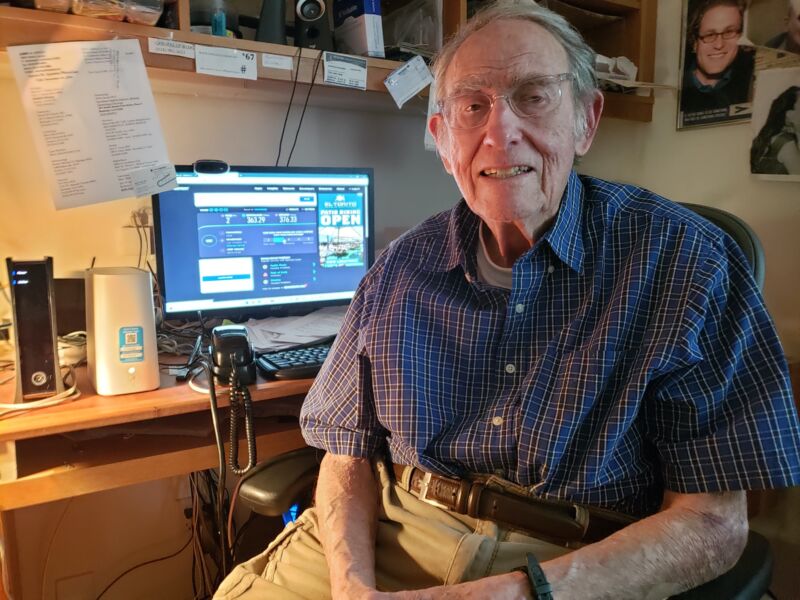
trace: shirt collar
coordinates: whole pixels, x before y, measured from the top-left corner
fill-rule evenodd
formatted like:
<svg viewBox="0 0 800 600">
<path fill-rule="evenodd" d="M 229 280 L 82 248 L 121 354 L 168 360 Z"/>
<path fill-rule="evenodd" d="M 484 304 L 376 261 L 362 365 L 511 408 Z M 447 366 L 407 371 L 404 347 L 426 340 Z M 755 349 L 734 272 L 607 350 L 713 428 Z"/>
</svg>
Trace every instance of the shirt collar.
<svg viewBox="0 0 800 600">
<path fill-rule="evenodd" d="M 554 224 L 543 237 L 549 244 L 556 255 L 566 264 L 578 273 L 583 273 L 584 253 L 584 244 L 581 214 L 584 201 L 584 187 L 575 171 L 571 171 L 556 219 Z"/>
<path fill-rule="evenodd" d="M 555 222 L 542 239 L 548 243 L 556 255 L 566 264 L 578 273 L 583 273 L 584 251 L 583 235 L 581 223 L 581 209 L 583 202 L 584 188 L 577 174 L 573 170 L 569 176 L 567 184 Z M 480 220 L 469 208 L 463 198 L 450 213 L 447 225 L 446 242 L 441 259 L 428 264 L 428 270 L 437 271 L 449 271 L 460 265 L 466 274 L 476 275 L 476 263 L 475 250 L 478 239 Z"/>
</svg>

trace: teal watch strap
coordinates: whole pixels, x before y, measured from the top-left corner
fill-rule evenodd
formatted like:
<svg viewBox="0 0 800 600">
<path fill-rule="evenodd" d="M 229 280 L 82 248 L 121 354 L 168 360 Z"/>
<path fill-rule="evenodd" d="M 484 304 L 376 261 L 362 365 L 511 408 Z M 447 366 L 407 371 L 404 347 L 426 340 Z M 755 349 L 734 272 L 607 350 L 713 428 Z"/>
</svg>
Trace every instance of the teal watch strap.
<svg viewBox="0 0 800 600">
<path fill-rule="evenodd" d="M 521 567 L 516 570 L 527 573 L 535 600 L 553 600 L 552 589 L 538 561 L 534 555 L 529 553 L 527 556 L 527 568 Z"/>
</svg>

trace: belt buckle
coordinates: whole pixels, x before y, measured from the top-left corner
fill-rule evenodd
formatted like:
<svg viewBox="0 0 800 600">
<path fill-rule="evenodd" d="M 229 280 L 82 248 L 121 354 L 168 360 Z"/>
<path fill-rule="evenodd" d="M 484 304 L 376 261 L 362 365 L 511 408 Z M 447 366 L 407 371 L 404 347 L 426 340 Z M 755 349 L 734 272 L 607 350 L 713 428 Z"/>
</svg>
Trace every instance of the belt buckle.
<svg viewBox="0 0 800 600">
<path fill-rule="evenodd" d="M 432 473 L 425 471 L 420 484 L 420 490 L 418 496 L 420 500 L 433 506 L 446 510 L 451 510 L 448 506 L 437 500 L 427 497 L 428 491 L 430 486 L 430 482 L 432 477 Z"/>
</svg>

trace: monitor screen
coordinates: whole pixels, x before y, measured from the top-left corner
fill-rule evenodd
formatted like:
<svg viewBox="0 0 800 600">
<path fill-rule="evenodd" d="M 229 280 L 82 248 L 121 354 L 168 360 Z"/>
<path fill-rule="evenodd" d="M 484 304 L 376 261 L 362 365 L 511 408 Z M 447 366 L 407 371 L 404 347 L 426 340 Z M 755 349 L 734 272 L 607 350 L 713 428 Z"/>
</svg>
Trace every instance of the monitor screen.
<svg viewBox="0 0 800 600">
<path fill-rule="evenodd" d="M 233 166 L 224 174 L 196 173 L 191 166 L 177 166 L 177 188 L 153 196 L 153 206 L 159 281 L 163 298 L 165 318 L 196 317 L 198 313 L 235 318 L 260 317 L 283 312 L 300 312 L 327 305 L 348 303 L 373 260 L 373 171 L 368 168 L 255 167 Z"/>
</svg>

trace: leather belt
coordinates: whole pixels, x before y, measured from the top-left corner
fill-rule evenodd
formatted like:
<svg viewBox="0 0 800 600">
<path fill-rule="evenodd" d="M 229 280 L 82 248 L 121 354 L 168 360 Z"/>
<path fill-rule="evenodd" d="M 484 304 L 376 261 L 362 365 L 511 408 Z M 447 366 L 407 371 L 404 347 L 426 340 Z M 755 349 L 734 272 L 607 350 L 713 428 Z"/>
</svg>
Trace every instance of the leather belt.
<svg viewBox="0 0 800 600">
<path fill-rule="evenodd" d="M 489 485 L 485 482 L 454 478 L 432 474 L 415 467 L 394 464 L 394 470 L 397 481 L 407 490 L 424 502 L 443 509 L 480 519 L 495 521 L 512 528 L 532 534 L 537 537 L 565 544 L 572 543 L 593 543 L 632 523 L 635 519 L 628 515 L 609 510 L 561 501 L 524 496 Z"/>
</svg>

